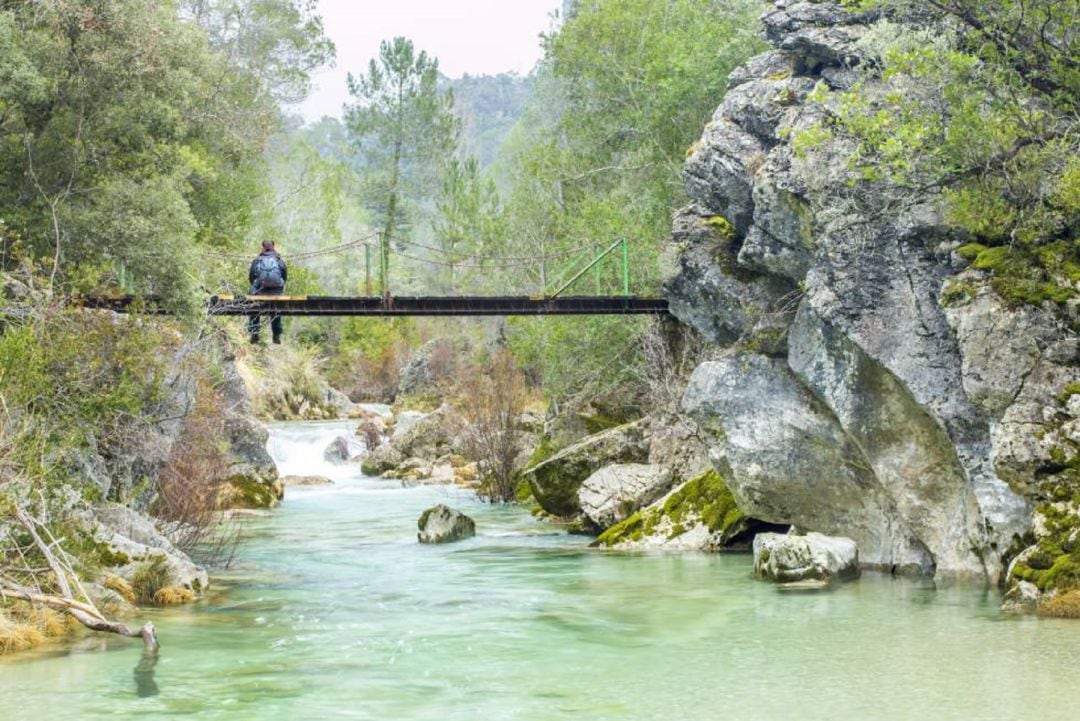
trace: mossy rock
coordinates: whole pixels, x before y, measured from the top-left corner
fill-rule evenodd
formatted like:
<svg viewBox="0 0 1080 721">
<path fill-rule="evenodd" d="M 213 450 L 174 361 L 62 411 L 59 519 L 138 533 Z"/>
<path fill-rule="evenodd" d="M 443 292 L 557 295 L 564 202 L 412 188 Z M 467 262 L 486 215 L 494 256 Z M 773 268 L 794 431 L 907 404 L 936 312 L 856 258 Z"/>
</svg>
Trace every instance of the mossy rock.
<svg viewBox="0 0 1080 721">
<path fill-rule="evenodd" d="M 1062 242 L 1034 248 L 1019 246 L 996 246 L 988 247 L 979 243 L 969 243 L 956 250 L 958 256 L 971 262 L 971 268 L 992 274 L 991 286 L 1002 299 L 1013 305 L 1027 305 L 1040 306 L 1045 303 L 1062 304 L 1076 296 L 1076 291 L 1069 285 L 1080 279 L 1080 261 L 1075 248 Z M 943 296 L 942 304 L 948 304 Z"/>
<path fill-rule="evenodd" d="M 1073 590 L 1057 594 L 1041 603 L 1038 608 L 1038 615 L 1046 617 L 1057 618 L 1080 619 L 1080 590 Z"/>
<path fill-rule="evenodd" d="M 686 482 L 658 503 L 636 513 L 604 532 L 598 539 L 597 544 L 603 546 L 613 546 L 624 543 L 640 541 L 647 537 L 663 534 L 667 540 L 673 540 L 699 525 L 704 525 L 714 537 L 713 545 L 722 546 L 746 529 L 748 519 L 738 507 L 728 486 L 715 470 L 711 469 Z"/>
<path fill-rule="evenodd" d="M 647 461 L 648 449 L 644 421 L 635 421 L 588 437 L 559 451 L 540 463 L 527 469 L 523 475 L 529 483 L 532 494 L 543 509 L 548 513 L 558 517 L 571 517 L 581 512 L 577 491 L 583 482 L 593 473 L 603 467 L 615 463 L 641 463 Z"/>
<path fill-rule="evenodd" d="M 278 505 L 284 496 L 284 484 L 278 479 L 269 480 L 248 474 L 235 474 L 227 479 L 223 485 L 217 503 L 219 510 L 272 508 Z"/>
</svg>

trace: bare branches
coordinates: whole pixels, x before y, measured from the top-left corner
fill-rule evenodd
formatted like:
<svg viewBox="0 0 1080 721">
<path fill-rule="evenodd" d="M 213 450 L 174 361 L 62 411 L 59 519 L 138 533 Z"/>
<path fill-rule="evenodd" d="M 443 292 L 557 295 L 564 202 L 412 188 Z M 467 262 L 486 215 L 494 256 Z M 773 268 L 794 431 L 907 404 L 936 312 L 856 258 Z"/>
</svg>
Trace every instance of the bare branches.
<svg viewBox="0 0 1080 721">
<path fill-rule="evenodd" d="M 478 370 L 470 375 L 471 381 L 467 390 L 468 401 L 463 410 L 468 423 L 467 444 L 470 454 L 480 462 L 486 476 L 478 494 L 494 503 L 513 500 L 516 487 L 515 464 L 520 451 L 518 423 L 525 403 L 525 383 L 509 352 L 501 351 L 484 371 Z"/>
<path fill-rule="evenodd" d="M 123 624 L 106 619 L 91 605 L 66 598 L 35 592 L 31 590 L 14 587 L 0 581 L 0 599 L 12 598 L 47 607 L 67 613 L 88 629 L 95 631 L 111 633 L 131 638 L 141 638 L 148 649 L 157 649 L 159 645 L 154 625 L 150 622 L 145 623 L 140 629 L 134 630 Z"/>
</svg>

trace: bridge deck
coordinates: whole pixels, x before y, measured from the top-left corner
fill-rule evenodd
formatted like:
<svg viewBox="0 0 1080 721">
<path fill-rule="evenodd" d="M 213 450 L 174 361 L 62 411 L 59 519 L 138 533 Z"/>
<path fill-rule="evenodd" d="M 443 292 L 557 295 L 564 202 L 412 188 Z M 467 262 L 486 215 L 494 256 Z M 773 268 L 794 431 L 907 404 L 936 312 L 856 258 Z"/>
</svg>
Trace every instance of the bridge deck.
<svg viewBox="0 0 1080 721">
<path fill-rule="evenodd" d="M 208 312 L 218 315 L 244 316 L 255 312 L 286 316 L 506 316 L 553 315 L 660 315 L 668 313 L 667 299 L 642 297 L 576 296 L 551 298 L 506 296 L 416 297 L 393 297 L 387 304 L 381 297 L 275 296 L 235 296 L 219 295 L 211 298 Z"/>
</svg>

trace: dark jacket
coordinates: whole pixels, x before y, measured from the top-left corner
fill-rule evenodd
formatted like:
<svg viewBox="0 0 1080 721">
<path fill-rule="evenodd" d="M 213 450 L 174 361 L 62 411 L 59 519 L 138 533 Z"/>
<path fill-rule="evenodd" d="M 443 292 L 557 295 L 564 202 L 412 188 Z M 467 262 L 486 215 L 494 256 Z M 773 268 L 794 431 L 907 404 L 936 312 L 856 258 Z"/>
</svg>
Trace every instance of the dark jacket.
<svg viewBox="0 0 1080 721">
<path fill-rule="evenodd" d="M 261 291 L 256 285 L 257 276 L 256 265 L 261 257 L 267 255 L 273 256 L 276 260 L 280 269 L 283 282 L 287 282 L 287 268 L 286 264 L 279 254 L 275 251 L 264 251 L 257 257 L 252 262 L 249 268 L 249 281 L 251 285 L 250 293 L 254 294 Z M 284 289 L 274 289 L 268 292 L 277 293 L 281 293 Z"/>
</svg>

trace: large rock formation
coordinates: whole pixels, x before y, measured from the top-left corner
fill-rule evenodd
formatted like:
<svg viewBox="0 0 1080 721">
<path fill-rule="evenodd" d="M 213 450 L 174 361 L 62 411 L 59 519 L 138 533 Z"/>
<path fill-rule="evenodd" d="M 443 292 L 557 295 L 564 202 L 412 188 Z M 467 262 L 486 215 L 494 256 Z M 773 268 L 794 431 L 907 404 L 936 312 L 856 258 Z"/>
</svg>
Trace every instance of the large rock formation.
<svg viewBox="0 0 1080 721">
<path fill-rule="evenodd" d="M 526 470 L 524 476 L 537 502 L 546 512 L 559 517 L 573 517 L 582 511 L 577 491 L 588 477 L 605 466 L 624 463 L 645 463 L 649 453 L 648 443 L 645 433 L 647 423 L 643 420 L 616 427 L 590 436 L 561 450 L 545 460 Z"/>
<path fill-rule="evenodd" d="M 589 476 L 578 490 L 579 504 L 585 517 L 597 528 L 606 529 L 624 520 L 634 512 L 656 500 L 672 485 L 671 471 L 660 466 L 648 464 L 613 464 L 604 467 Z"/>
<path fill-rule="evenodd" d="M 941 216 L 937 190 L 914 192 L 880 181 L 858 196 L 844 191 L 851 147 L 839 139 L 822 139 L 811 158 L 795 153 L 794 140 L 824 119 L 837 93 L 851 88 L 866 51 L 860 41 L 880 19 L 876 13 L 855 13 L 831 1 L 774 0 L 763 19 L 772 49 L 732 73 L 730 90 L 686 162 L 686 186 L 693 203 L 675 216 L 667 292 L 673 314 L 714 342 L 733 349 L 729 358 L 699 367 L 685 396 L 685 411 L 700 425 L 712 461 L 744 512 L 762 520 L 855 539 L 862 564 L 888 569 L 995 580 L 1031 529 L 1032 502 L 1046 499 L 1045 476 L 1063 471 L 1063 458 L 1074 458 L 1076 416 L 1062 392 L 1079 379 L 1076 341 L 1066 340 L 1061 307 L 1010 307 L 992 291 L 984 273 L 966 269 L 955 253 L 959 241 Z M 876 92 L 871 78 L 860 92 Z"/>
<path fill-rule="evenodd" d="M 238 370 L 235 358 L 227 349 L 223 361 L 224 379 L 221 389 L 225 406 L 224 426 L 227 444 L 228 470 L 227 487 L 222 491 L 221 504 L 222 508 L 263 508 L 275 506 L 284 497 L 284 486 L 279 480 L 277 468 L 266 447 L 269 432 L 255 417 L 250 394 Z"/>
</svg>

